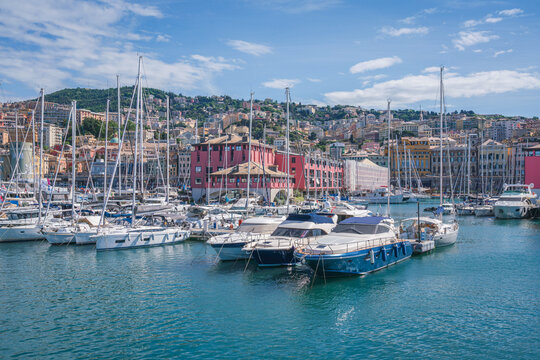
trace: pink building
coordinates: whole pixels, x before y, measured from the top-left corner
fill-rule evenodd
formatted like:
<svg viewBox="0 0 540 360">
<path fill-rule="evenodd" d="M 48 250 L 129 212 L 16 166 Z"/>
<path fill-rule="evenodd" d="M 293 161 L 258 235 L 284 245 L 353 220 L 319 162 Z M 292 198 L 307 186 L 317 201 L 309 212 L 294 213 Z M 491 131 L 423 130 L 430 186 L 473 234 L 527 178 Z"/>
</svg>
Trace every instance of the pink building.
<svg viewBox="0 0 540 360">
<path fill-rule="evenodd" d="M 248 139 L 246 136 L 242 137 L 235 135 L 227 135 L 194 145 L 191 155 L 191 179 L 192 197 L 196 202 L 209 193 L 211 198 L 217 196 L 225 191 L 234 191 L 245 192 L 247 188 Z M 277 168 L 273 171 L 272 166 L 276 164 L 276 157 L 274 149 L 255 140 L 252 140 L 251 153 L 252 170 L 255 172 L 251 178 L 250 191 L 263 195 L 268 201 L 272 201 L 279 192 L 287 188 L 285 176 Z M 268 169 L 269 176 L 264 186 L 260 178 L 261 174 L 256 174 L 259 168 L 264 170 Z M 292 194 L 292 183 L 290 186 Z M 270 192 L 266 191 L 269 187 Z"/>
<path fill-rule="evenodd" d="M 524 149 L 525 153 L 525 162 L 524 166 L 525 174 L 525 184 L 534 184 L 533 189 L 534 192 L 540 195 L 540 144 Z"/>
</svg>

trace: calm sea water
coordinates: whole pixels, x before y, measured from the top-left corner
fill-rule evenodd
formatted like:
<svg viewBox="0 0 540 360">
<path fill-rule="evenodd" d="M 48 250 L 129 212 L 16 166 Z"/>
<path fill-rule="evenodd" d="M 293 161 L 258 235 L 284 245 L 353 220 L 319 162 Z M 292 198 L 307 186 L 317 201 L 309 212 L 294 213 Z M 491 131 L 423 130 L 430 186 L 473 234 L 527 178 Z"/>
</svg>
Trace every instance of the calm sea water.
<svg viewBox="0 0 540 360">
<path fill-rule="evenodd" d="M 91 247 L 53 247 L 43 242 L 0 244 L 0 358 L 255 358 L 397 358 L 540 358 L 540 221 L 501 221 L 485 218 L 460 218 L 461 227 L 457 245 L 415 258 L 363 278 L 355 277 L 311 282 L 311 273 L 305 269 L 260 269 L 250 264 L 244 272 L 245 263 L 218 263 L 212 250 L 201 243 L 193 242 L 164 247 L 98 253 Z M 392 215 L 398 218 L 415 214 L 416 204 L 394 206 Z"/>
</svg>

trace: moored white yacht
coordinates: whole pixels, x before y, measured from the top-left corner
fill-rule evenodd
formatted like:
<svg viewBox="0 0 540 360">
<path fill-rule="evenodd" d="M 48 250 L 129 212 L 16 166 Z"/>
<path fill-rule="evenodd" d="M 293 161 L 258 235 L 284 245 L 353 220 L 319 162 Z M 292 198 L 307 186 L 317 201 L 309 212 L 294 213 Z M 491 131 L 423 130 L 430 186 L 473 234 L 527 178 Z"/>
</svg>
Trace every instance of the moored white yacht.
<svg viewBox="0 0 540 360">
<path fill-rule="evenodd" d="M 335 216 L 332 218 L 311 213 L 312 214 L 290 214 L 287 219 L 278 226 L 271 236 L 266 239 L 249 243 L 243 249 L 247 254 L 249 258 L 254 258 L 259 266 L 286 266 L 296 264 L 298 260 L 294 257 L 294 251 L 296 247 L 306 245 L 317 238 L 327 234 L 335 227 Z"/>
<path fill-rule="evenodd" d="M 251 242 L 268 238 L 273 231 L 285 220 L 285 217 L 266 217 L 262 216 L 245 219 L 238 227 L 234 233 L 230 234 L 225 234 L 212 237 L 207 242 L 216 252 L 220 259 L 226 261 L 242 259 L 247 259 L 250 255 L 241 249 Z"/>
<path fill-rule="evenodd" d="M 526 185 L 518 184 L 505 184 L 504 187 L 503 192 L 495 203 L 493 209 L 495 217 L 501 219 L 518 219 L 530 217 L 535 206 L 534 202 L 536 201 L 537 195 L 532 192 L 533 184 Z"/>
<path fill-rule="evenodd" d="M 413 217 L 402 220 L 400 228 L 400 238 L 412 240 L 428 241 L 433 240 L 436 248 L 452 245 L 456 242 L 459 228 L 456 223 L 445 223 L 438 219 L 426 217 Z"/>
<path fill-rule="evenodd" d="M 388 191 L 388 187 L 382 187 L 369 194 L 365 195 L 365 198 L 369 204 L 386 204 L 389 197 L 390 204 L 396 204 L 403 203 L 404 201 L 403 193 L 395 193 Z"/>
</svg>

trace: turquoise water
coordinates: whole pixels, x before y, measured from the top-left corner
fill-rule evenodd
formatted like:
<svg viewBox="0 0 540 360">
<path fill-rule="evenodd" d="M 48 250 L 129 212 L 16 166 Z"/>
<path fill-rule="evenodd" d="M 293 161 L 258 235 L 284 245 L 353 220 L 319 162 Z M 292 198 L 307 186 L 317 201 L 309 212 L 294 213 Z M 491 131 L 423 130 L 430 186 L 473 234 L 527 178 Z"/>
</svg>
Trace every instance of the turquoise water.
<svg viewBox="0 0 540 360">
<path fill-rule="evenodd" d="M 363 278 L 355 277 L 316 281 L 311 287 L 311 273 L 305 269 L 260 269 L 250 264 L 244 272 L 245 263 L 218 263 L 212 250 L 201 243 L 191 242 L 166 247 L 98 253 L 91 247 L 55 247 L 39 242 L 0 245 L 0 358 L 240 358 L 397 358 L 540 358 L 540 221 L 499 221 L 491 219 L 469 217 L 460 219 L 460 235 L 455 246 L 415 258 Z M 394 206 L 392 216 L 415 216 L 416 204 Z"/>
</svg>

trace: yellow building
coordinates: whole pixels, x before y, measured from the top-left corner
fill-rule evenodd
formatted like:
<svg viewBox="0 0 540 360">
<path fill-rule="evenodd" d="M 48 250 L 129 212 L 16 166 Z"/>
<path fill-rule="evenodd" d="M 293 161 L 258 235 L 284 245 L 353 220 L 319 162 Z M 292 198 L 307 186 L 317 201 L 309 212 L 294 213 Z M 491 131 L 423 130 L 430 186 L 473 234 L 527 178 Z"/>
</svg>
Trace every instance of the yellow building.
<svg viewBox="0 0 540 360">
<path fill-rule="evenodd" d="M 411 167 L 413 170 L 411 177 L 415 178 L 416 174 L 421 177 L 429 175 L 431 170 L 430 155 L 430 138 L 403 137 L 399 141 L 399 145 L 396 151 L 396 141 L 390 142 L 391 150 L 390 159 L 391 163 L 392 177 L 395 179 L 398 175 L 398 166 L 397 159 L 399 158 L 399 164 L 400 176 L 403 180 Z"/>
</svg>

